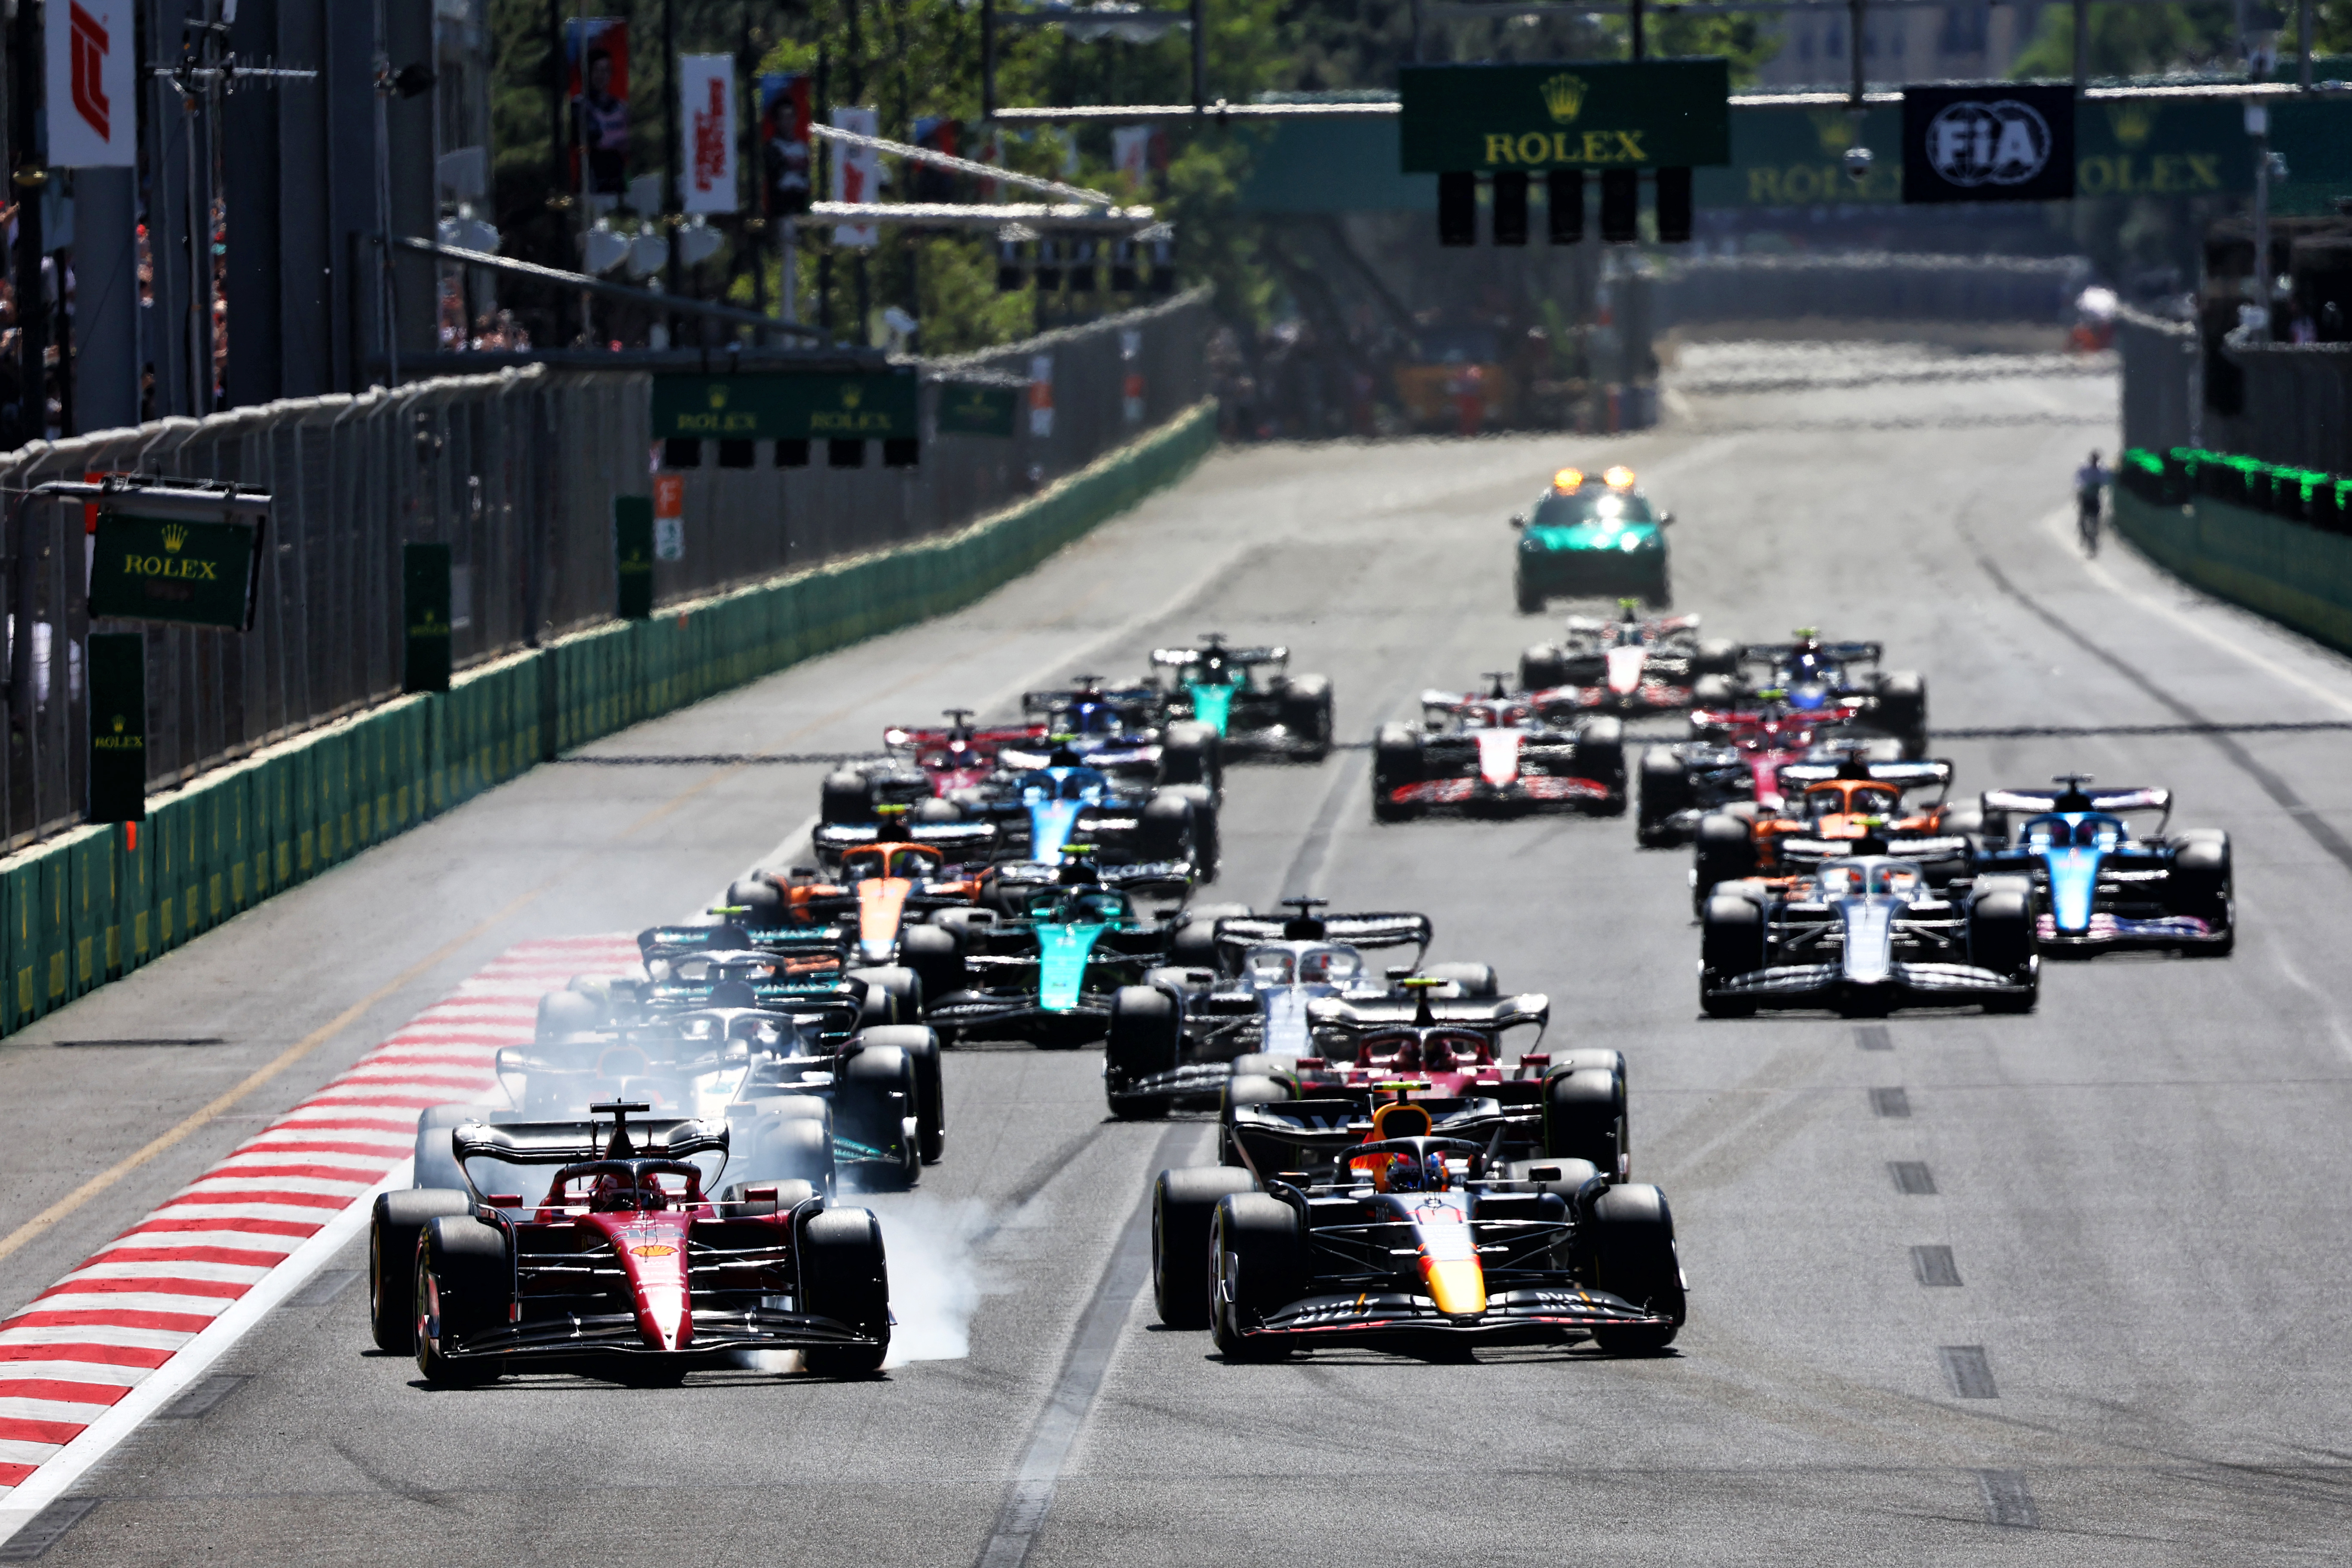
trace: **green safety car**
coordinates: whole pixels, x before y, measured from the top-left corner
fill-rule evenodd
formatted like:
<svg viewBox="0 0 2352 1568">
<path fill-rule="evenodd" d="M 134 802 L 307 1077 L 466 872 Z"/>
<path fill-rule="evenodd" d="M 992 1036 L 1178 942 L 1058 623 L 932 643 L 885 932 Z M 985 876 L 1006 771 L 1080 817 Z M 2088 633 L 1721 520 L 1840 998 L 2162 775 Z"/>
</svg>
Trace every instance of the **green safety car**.
<svg viewBox="0 0 2352 1568">
<path fill-rule="evenodd" d="M 1572 467 L 1559 470 L 1530 512 L 1513 516 L 1510 525 L 1520 533 L 1514 571 L 1516 605 L 1522 614 L 1538 614 L 1551 598 L 1637 596 L 1655 607 L 1671 603 L 1668 550 L 1664 531 L 1673 514 L 1654 510 L 1631 468 L 1617 465 L 1594 477 Z"/>
</svg>

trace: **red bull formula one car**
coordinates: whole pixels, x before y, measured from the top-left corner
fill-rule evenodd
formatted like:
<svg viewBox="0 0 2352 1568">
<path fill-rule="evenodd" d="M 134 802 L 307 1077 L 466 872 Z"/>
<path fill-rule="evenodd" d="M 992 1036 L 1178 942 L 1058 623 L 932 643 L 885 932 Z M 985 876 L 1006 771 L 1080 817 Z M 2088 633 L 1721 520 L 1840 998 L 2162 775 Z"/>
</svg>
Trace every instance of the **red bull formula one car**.
<svg viewBox="0 0 2352 1568">
<path fill-rule="evenodd" d="M 1580 1159 L 1509 1160 L 1491 1104 L 1415 1097 L 1413 1085 L 1376 1091 L 1371 1106 L 1352 1096 L 1250 1108 L 1239 1123 L 1241 1166 L 1161 1172 L 1154 1189 L 1155 1294 L 1162 1321 L 1176 1328 L 1209 1327 L 1227 1361 L 1266 1361 L 1324 1346 L 1528 1345 L 1591 1339 L 1611 1353 L 1654 1353 L 1671 1342 L 1685 1317 L 1685 1290 L 1666 1198 L 1654 1185 L 1618 1184 Z"/>
</svg>

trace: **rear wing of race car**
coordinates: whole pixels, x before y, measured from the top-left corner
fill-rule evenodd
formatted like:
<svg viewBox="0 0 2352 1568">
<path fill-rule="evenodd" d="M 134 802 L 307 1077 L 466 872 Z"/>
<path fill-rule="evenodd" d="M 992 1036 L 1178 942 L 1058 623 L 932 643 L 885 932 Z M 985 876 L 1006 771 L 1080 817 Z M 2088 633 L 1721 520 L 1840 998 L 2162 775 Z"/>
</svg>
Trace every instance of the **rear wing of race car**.
<svg viewBox="0 0 2352 1568">
<path fill-rule="evenodd" d="M 1043 724 L 1026 724 L 958 731 L 945 729 L 893 727 L 884 731 L 885 745 L 892 749 L 919 751 L 934 747 L 946 747 L 960 740 L 971 749 L 987 749 L 1042 741 L 1047 731 Z"/>
<path fill-rule="evenodd" d="M 1373 1095 L 1370 1090 L 1352 1095 L 1314 1097 L 1266 1104 L 1236 1106 L 1231 1114 L 1234 1140 L 1244 1158 L 1261 1177 L 1299 1167 L 1290 1160 L 1295 1153 L 1309 1156 L 1308 1163 L 1343 1161 L 1348 1149 L 1364 1143 L 1372 1130 Z M 1499 1132 L 1508 1143 L 1541 1128 L 1540 1109 L 1509 1107 L 1493 1099 L 1415 1097 L 1411 1101 L 1429 1111 L 1435 1136 L 1490 1143 Z"/>
<path fill-rule="evenodd" d="M 1094 877 L 1100 886 L 1120 891 L 1169 890 L 1181 897 L 1190 894 L 1194 870 L 1188 861 L 1160 861 L 1115 865 L 1097 865 Z M 1042 862 L 1022 861 L 1001 866 L 996 874 L 999 885 L 1024 888 L 1042 888 L 1061 885 L 1061 867 Z"/>
<path fill-rule="evenodd" d="M 2114 815 L 2146 812 L 2158 814 L 2159 836 L 2169 818 L 2174 800 L 2169 790 L 2147 787 L 2088 787 L 2075 788 L 2003 788 L 1985 791 L 1980 798 L 1988 834 L 2005 837 L 2011 816 L 2035 816 L 2062 811 L 2085 811 Z"/>
<path fill-rule="evenodd" d="M 1810 649 L 1826 659 L 1840 663 L 1876 663 L 1883 659 L 1883 643 L 1875 641 L 1841 641 L 1818 643 Z M 1739 662 L 1775 665 L 1806 649 L 1806 645 L 1794 643 L 1745 645 L 1738 656 Z"/>
<path fill-rule="evenodd" d="M 1940 794 L 1948 791 L 1955 771 L 1952 763 L 1940 758 L 1906 761 L 1874 761 L 1866 763 L 1870 780 L 1906 791 L 1937 786 Z M 1783 764 L 1776 772 L 1784 794 L 1791 794 L 1809 784 L 1847 777 L 1848 762 L 1803 761 Z"/>
<path fill-rule="evenodd" d="M 1418 997 L 1393 998 L 1376 1001 L 1352 1001 L 1336 997 L 1315 998 L 1307 1005 L 1310 1026 L 1358 1033 L 1417 1025 L 1452 1026 L 1496 1033 L 1520 1026 L 1548 1027 L 1549 999 L 1545 994 L 1523 994 L 1488 1000 L 1435 999 L 1423 993 Z"/>
<path fill-rule="evenodd" d="M 500 1123 L 464 1122 L 452 1129 L 452 1151 L 461 1168 L 472 1158 L 487 1158 L 510 1164 L 567 1164 L 606 1159 L 613 1132 L 612 1123 L 591 1121 Z M 640 1157 L 678 1159 L 701 1152 L 728 1152 L 729 1127 L 689 1118 L 638 1120 L 628 1122 L 626 1131 Z"/>
<path fill-rule="evenodd" d="M 1146 686 L 1113 689 L 1063 689 L 1024 692 L 1021 700 L 1024 712 L 1049 713 L 1080 701 L 1092 701 L 1120 710 L 1124 717 L 1148 719 L 1162 694 Z"/>
<path fill-rule="evenodd" d="M 1377 911 L 1313 916 L 1311 922 L 1322 928 L 1318 935 L 1309 939 L 1368 950 L 1413 945 L 1423 952 L 1433 942 L 1433 922 L 1423 913 Z M 1251 915 L 1224 917 L 1217 921 L 1213 937 L 1220 943 L 1240 947 L 1289 939 L 1295 923 L 1291 918 Z"/>
<path fill-rule="evenodd" d="M 1002 837 L 996 826 L 984 822 L 953 822 L 950 823 L 915 823 L 905 826 L 904 836 L 908 841 L 940 849 L 952 861 L 960 859 L 990 860 L 997 854 Z M 819 826 L 812 835 L 813 847 L 821 861 L 838 861 L 845 849 L 878 841 L 879 825 L 831 823 Z"/>
<path fill-rule="evenodd" d="M 637 943 L 642 958 L 648 962 L 688 954 L 748 950 L 751 944 L 744 929 L 730 922 L 709 925 L 677 925 L 651 927 L 638 933 Z"/>
<path fill-rule="evenodd" d="M 1219 645 L 1209 647 L 1155 647 L 1150 656 L 1151 664 L 1158 667 L 1181 668 L 1202 662 L 1213 653 L 1230 666 L 1255 667 L 1260 665 L 1286 663 L 1290 654 L 1286 646 L 1236 647 Z"/>
</svg>

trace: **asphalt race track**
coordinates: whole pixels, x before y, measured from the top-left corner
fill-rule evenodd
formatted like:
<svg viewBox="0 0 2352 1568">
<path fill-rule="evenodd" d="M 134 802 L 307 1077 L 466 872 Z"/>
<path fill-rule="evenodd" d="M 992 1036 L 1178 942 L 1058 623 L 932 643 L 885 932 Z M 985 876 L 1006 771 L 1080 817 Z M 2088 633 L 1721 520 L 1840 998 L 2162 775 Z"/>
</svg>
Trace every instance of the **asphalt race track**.
<svg viewBox="0 0 2352 1568">
<path fill-rule="evenodd" d="M 1443 1363 L 1348 1351 L 1242 1367 L 1152 1318 L 1139 1203 L 1155 1167 L 1201 1157 L 1208 1129 L 1106 1121 L 1097 1054 L 988 1048 L 950 1057 L 949 1154 L 913 1194 L 879 1197 L 911 1361 L 868 1384 L 740 1372 L 661 1391 L 546 1375 L 443 1392 L 368 1345 L 359 1245 L 232 1350 L 192 1402 L 142 1428 L 75 1489 L 97 1502 L 41 1556 L 46 1563 L 1013 1564 L 2162 1563 L 2342 1562 L 2351 1537 L 2352 992 L 2344 962 L 2352 884 L 2352 665 L 2186 591 L 2119 546 L 2089 568 L 2071 551 L 2066 477 L 2090 445 L 2116 450 L 2111 378 L 2015 373 L 1994 378 L 1843 385 L 1713 378 L 1666 430 L 1637 436 L 1237 450 L 969 612 L 849 650 L 598 744 L 298 889 L 0 1047 L 1 1168 L 18 1224 L 307 1040 L 246 1096 L 7 1254 L 0 1308 L 11 1310 L 497 952 L 529 937 L 632 930 L 701 908 L 744 866 L 792 854 L 828 753 L 869 749 L 881 727 L 962 702 L 1001 714 L 1025 685 L 1138 668 L 1151 645 L 1208 630 L 1286 641 L 1337 684 L 1341 733 L 1360 741 L 1430 684 L 1469 687 L 1548 626 L 1510 612 L 1507 517 L 1562 462 L 1629 461 L 1671 509 L 1677 600 L 1725 636 L 1875 636 L 1930 679 L 1930 716 L 1968 790 L 2074 769 L 2178 792 L 2177 825 L 2226 827 L 2236 844 L 2241 941 L 2232 958 L 2050 963 L 2032 1016 L 1700 1018 L 1684 852 L 1637 851 L 1629 819 L 1372 825 L 1362 749 L 1314 767 L 1232 771 L 1219 900 L 1298 894 L 1434 915 L 1440 959 L 1482 959 L 1554 1000 L 1552 1043 L 1622 1046 L 1632 1062 L 1635 1174 L 1669 1193 L 1693 1295 L 1675 1355 L 1616 1363 L 1580 1349 Z"/>
</svg>

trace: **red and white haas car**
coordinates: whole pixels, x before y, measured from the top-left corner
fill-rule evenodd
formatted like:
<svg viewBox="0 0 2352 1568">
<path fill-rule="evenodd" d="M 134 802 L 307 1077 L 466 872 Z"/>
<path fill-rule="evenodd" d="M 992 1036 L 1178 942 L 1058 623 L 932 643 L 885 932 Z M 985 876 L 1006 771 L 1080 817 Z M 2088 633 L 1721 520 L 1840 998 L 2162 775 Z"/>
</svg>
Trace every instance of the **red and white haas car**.
<svg viewBox="0 0 2352 1568">
<path fill-rule="evenodd" d="M 1707 675 L 1729 676 L 1737 670 L 1739 647 L 1727 639 L 1700 640 L 1698 615 L 1642 617 L 1638 599 L 1621 599 L 1619 618 L 1610 622 L 1585 616 L 1569 616 L 1561 641 L 1529 646 L 1520 657 L 1519 683 L 1542 707 L 1634 715 L 1690 708 L 1700 680 Z"/>
<path fill-rule="evenodd" d="M 970 724 L 971 710 L 945 710 L 946 727 L 891 727 L 884 732 L 886 753 L 882 758 L 846 764 L 826 777 L 821 787 L 821 820 L 826 824 L 867 824 L 877 820 L 876 807 L 887 805 L 906 805 L 916 822 L 961 821 L 961 814 L 949 805 L 926 810 L 927 802 L 949 800 L 956 792 L 978 788 L 998 770 L 1003 752 L 1041 753 L 1048 750 L 1044 723 L 977 728 Z M 1034 755 L 1022 765 L 1040 765 Z"/>
<path fill-rule="evenodd" d="M 730 1366 L 742 1350 L 798 1350 L 808 1371 L 833 1376 L 866 1376 L 880 1369 L 890 1341 L 889 1290 L 881 1230 L 869 1210 L 831 1207 L 807 1181 L 781 1181 L 708 1194 L 728 1151 L 728 1127 L 692 1120 L 627 1121 L 649 1109 L 642 1102 L 593 1104 L 589 1121 L 464 1123 L 449 1131 L 465 1190 L 399 1190 L 378 1194 L 371 1229 L 372 1330 L 379 1349 L 412 1352 L 430 1384 L 481 1384 L 525 1363 L 672 1384 L 692 1369 Z M 483 1178 L 523 1191 L 483 1192 Z M 534 1173 L 554 1166 L 541 1194 Z"/>
<path fill-rule="evenodd" d="M 1490 674 L 1491 689 L 1486 695 L 1424 691 L 1423 725 L 1383 724 L 1376 737 L 1372 774 L 1373 813 L 1377 821 L 1397 821 L 1440 810 L 1502 816 L 1539 809 L 1572 809 L 1606 816 L 1623 813 L 1627 798 L 1622 726 L 1612 717 L 1578 718 L 1546 709 L 1528 693 L 1508 691 L 1507 674 Z"/>
</svg>

